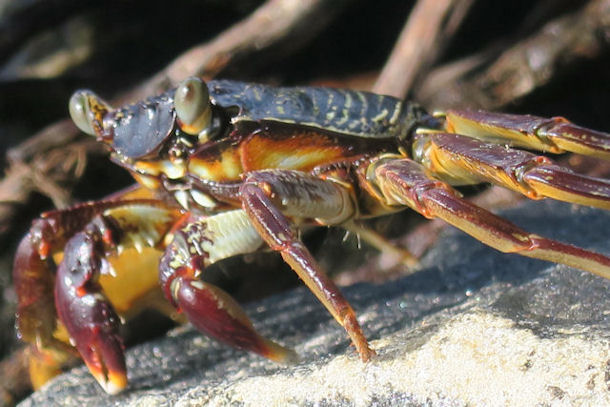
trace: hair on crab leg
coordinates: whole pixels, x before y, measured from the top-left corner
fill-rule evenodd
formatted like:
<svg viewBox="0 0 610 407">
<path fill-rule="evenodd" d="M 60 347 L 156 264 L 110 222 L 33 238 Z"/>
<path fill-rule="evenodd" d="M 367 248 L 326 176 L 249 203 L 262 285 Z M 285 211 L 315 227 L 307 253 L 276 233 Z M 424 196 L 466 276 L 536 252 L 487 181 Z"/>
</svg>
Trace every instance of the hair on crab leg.
<svg viewBox="0 0 610 407">
<path fill-rule="evenodd" d="M 410 271 L 416 272 L 419 262 L 417 257 L 407 250 L 393 244 L 381 234 L 366 226 L 362 222 L 354 221 L 350 221 L 340 225 L 347 231 L 343 241 L 345 241 L 350 233 L 355 234 L 358 240 L 358 246 L 360 249 L 360 238 L 381 252 L 390 256 L 395 264 L 401 263 L 408 267 Z"/>
<path fill-rule="evenodd" d="M 500 251 L 516 253 L 521 255 L 550 261 L 578 268 L 606 278 L 610 280 L 610 258 L 587 250 L 529 233 L 508 221 L 489 212 L 459 197 L 458 193 L 446 183 L 432 179 L 421 165 L 409 159 L 395 159 L 385 160 L 383 159 L 373 163 L 374 181 L 389 205 L 405 205 L 429 218 L 438 217 L 467 233 L 484 243 Z"/>
</svg>

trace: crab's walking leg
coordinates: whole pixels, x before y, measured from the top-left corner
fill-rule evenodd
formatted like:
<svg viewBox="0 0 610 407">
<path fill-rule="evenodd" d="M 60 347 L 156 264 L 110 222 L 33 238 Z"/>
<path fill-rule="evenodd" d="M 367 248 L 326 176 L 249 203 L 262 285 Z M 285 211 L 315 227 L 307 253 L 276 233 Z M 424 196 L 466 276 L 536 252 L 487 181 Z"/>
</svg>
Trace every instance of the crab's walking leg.
<svg viewBox="0 0 610 407">
<path fill-rule="evenodd" d="M 243 207 L 259 234 L 272 249 L 279 252 L 283 258 L 293 269 L 328 310 L 339 324 L 345 328 L 363 361 L 367 361 L 374 353 L 366 340 L 352 308 L 329 277 L 325 274 L 294 231 L 293 226 L 286 215 L 299 219 L 314 219 L 323 224 L 339 224 L 354 215 L 353 201 L 345 187 L 330 181 L 325 181 L 297 171 L 270 170 L 250 173 L 244 181 L 240 190 Z"/>
<path fill-rule="evenodd" d="M 420 134 L 415 145 L 416 159 L 423 163 L 425 167 L 441 178 L 455 184 L 474 184 L 482 182 L 491 182 L 520 192 L 533 199 L 548 197 L 559 200 L 606 209 L 610 209 L 610 181 L 581 175 L 555 164 L 548 158 L 497 144 L 487 143 L 461 135 L 444 133 Z"/>
<path fill-rule="evenodd" d="M 445 183 L 431 178 L 421 165 L 409 159 L 382 158 L 369 167 L 370 179 L 381 192 L 388 205 L 405 205 L 429 218 L 438 217 L 469 234 L 484 243 L 503 252 L 513 252 L 526 256 L 573 266 L 610 279 L 610 258 L 599 254 L 532 234 L 501 218 L 460 198 L 458 193 Z"/>
<path fill-rule="evenodd" d="M 228 294 L 217 287 L 200 279 L 205 267 L 227 257 L 254 252 L 264 243 L 242 210 L 234 210 L 207 217 L 185 218 L 180 226 L 173 233 L 173 239 L 166 249 L 160 263 L 159 279 L 166 296 L 200 331 L 212 337 L 237 348 L 248 350 L 279 362 L 290 362 L 296 359 L 295 353 L 259 335 L 240 306 Z"/>
<path fill-rule="evenodd" d="M 574 124 L 562 117 L 546 118 L 528 115 L 518 115 L 467 110 L 449 110 L 446 115 L 448 131 L 466 135 L 484 140 L 508 143 L 514 146 L 558 153 L 566 151 L 603 158 L 610 159 L 610 134 L 588 129 Z"/>
<path fill-rule="evenodd" d="M 118 332 L 120 321 L 110 302 L 103 293 L 98 281 L 100 274 L 111 274 L 112 270 L 107 260 L 108 255 L 116 253 L 117 248 L 131 248 L 156 247 L 161 245 L 163 238 L 177 219 L 178 212 L 159 205 L 123 202 L 120 206 L 108 209 L 95 217 L 83 229 L 69 239 L 64 249 L 64 256 L 58 267 L 55 282 L 55 303 L 59 319 L 67 329 L 72 343 L 77 349 L 90 371 L 106 392 L 113 394 L 123 389 L 127 383 L 126 371 L 122 341 Z"/>
</svg>

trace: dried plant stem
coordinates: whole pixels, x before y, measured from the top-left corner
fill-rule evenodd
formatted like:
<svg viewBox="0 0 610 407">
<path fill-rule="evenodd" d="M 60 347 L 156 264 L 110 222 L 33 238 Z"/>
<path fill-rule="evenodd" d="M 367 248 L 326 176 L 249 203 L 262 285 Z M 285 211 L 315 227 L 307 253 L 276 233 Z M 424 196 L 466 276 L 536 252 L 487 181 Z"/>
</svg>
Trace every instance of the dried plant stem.
<svg viewBox="0 0 610 407">
<path fill-rule="evenodd" d="M 377 80 L 373 88 L 373 92 L 404 98 L 412 88 L 417 78 L 425 72 L 442 52 L 447 39 L 451 37 L 463 19 L 474 0 L 419 0 L 414 7 L 405 25 L 393 50 Z"/>
<path fill-rule="evenodd" d="M 546 24 L 537 32 L 498 55 L 495 49 L 486 50 L 476 58 L 469 57 L 469 61 L 477 60 L 475 64 L 465 64 L 459 61 L 449 66 L 438 68 L 427 77 L 416 98 L 426 105 L 444 108 L 455 106 L 483 107 L 487 109 L 499 108 L 538 89 L 546 84 L 554 77 L 586 59 L 592 59 L 607 51 L 610 44 L 610 0 L 591 0 L 579 12 L 560 17 Z M 460 66 L 468 69 L 456 69 Z"/>
<path fill-rule="evenodd" d="M 211 41 L 194 47 L 178 57 L 168 66 L 128 94 L 130 99 L 137 99 L 171 86 L 186 77 L 196 75 L 211 78 L 215 76 L 230 63 L 246 60 L 253 55 L 265 49 L 282 44 L 295 48 L 314 35 L 340 10 L 345 6 L 347 0 L 268 0 L 248 17 L 219 35 Z"/>
</svg>

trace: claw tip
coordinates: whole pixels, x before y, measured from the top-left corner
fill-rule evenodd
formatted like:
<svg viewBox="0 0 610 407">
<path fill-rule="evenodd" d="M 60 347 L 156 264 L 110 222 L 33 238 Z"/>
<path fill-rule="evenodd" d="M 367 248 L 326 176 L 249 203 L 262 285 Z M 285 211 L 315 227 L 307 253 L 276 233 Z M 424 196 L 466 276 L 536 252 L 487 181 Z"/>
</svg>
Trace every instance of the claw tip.
<svg viewBox="0 0 610 407">
<path fill-rule="evenodd" d="M 272 341 L 265 338 L 261 338 L 264 344 L 264 350 L 260 353 L 265 357 L 278 363 L 287 365 L 294 364 L 298 363 L 299 359 L 298 354 L 293 350 L 282 346 Z"/>
<path fill-rule="evenodd" d="M 125 374 L 121 373 L 117 373 L 109 372 L 107 376 L 102 374 L 94 375 L 96 379 L 105 392 L 111 395 L 115 395 L 121 392 L 127 385 L 127 378 Z"/>
</svg>

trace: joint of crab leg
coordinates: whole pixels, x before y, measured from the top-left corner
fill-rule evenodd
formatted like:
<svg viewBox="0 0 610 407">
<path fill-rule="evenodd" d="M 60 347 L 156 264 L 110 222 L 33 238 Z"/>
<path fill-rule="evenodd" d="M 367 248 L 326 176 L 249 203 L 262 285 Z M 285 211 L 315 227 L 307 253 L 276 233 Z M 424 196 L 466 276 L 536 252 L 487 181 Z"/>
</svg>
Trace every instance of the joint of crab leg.
<svg viewBox="0 0 610 407">
<path fill-rule="evenodd" d="M 255 185 L 266 193 L 273 205 L 281 209 L 286 215 L 304 219 L 314 219 L 318 224 L 331 225 L 340 224 L 353 216 L 355 211 L 353 200 L 347 188 L 331 179 L 324 180 L 298 171 L 284 170 L 265 170 L 253 173 L 248 176 L 244 183 Z"/>
<path fill-rule="evenodd" d="M 123 344 L 119 332 L 119 319 L 111 305 L 103 295 L 97 281 L 102 266 L 104 250 L 101 238 L 92 225 L 84 231 L 77 233 L 68 242 L 65 248 L 64 257 L 58 268 L 55 283 L 55 302 L 59 318 L 65 326 L 72 341 L 92 374 L 107 393 L 116 394 L 126 387 L 127 381 Z"/>
<path fill-rule="evenodd" d="M 527 232 L 508 221 L 497 216 L 459 197 L 450 186 L 438 186 L 438 181 L 430 180 L 423 167 L 407 158 L 376 167 L 377 181 L 379 187 L 389 199 L 410 207 L 417 211 L 421 211 L 412 201 L 409 190 L 428 185 L 419 189 L 420 193 L 419 202 L 427 208 L 429 214 L 439 218 L 469 234 L 478 240 L 500 251 L 513 253 L 563 264 L 582 269 L 606 278 L 610 278 L 610 258 L 590 251 L 544 238 Z"/>
<path fill-rule="evenodd" d="M 262 179 L 258 177 L 261 173 L 255 173 L 249 177 L 240 189 L 242 200 L 242 205 L 259 234 L 272 249 L 279 252 L 283 258 L 327 309 L 339 324 L 346 330 L 363 361 L 368 361 L 375 353 L 370 347 L 356 318 L 354 311 L 332 281 L 321 269 L 311 254 L 292 230 L 291 224 L 287 217 L 277 208 L 269 195 L 271 191 L 259 187 Z M 281 203 L 282 195 L 276 197 Z M 278 193 L 277 189 L 272 192 Z"/>
<path fill-rule="evenodd" d="M 506 142 L 516 146 L 558 153 L 566 151 L 603 158 L 610 159 L 610 134 L 585 128 L 574 124 L 562 117 L 546 118 L 528 115 L 519 115 L 466 110 L 449 110 L 447 114 L 447 130 L 488 141 Z"/>
<path fill-rule="evenodd" d="M 604 255 L 586 250 L 580 248 L 572 245 L 566 244 L 535 235 L 529 234 L 529 240 L 531 244 L 529 248 L 523 251 L 516 251 L 520 254 L 529 257 L 537 258 L 553 262 L 560 263 L 573 267 L 585 270 L 607 279 L 610 279 L 610 259 Z"/>
<path fill-rule="evenodd" d="M 574 173 L 568 169 L 555 165 L 546 165 L 538 167 L 533 167 L 523 173 L 522 178 L 537 194 L 559 200 L 606 209 L 610 209 L 610 182 L 605 180 L 586 176 Z"/>
<path fill-rule="evenodd" d="M 540 138 L 546 138 L 558 148 L 563 151 L 569 151 L 586 155 L 595 156 L 606 159 L 610 158 L 610 136 L 609 134 L 582 127 L 574 124 L 562 117 L 557 117 L 549 119 L 547 123 L 541 126 L 536 133 Z"/>
<path fill-rule="evenodd" d="M 486 143 L 456 134 L 437 133 L 424 136 L 428 139 L 422 161 L 423 165 L 441 178 L 454 183 L 475 183 L 486 181 L 512 189 L 534 199 L 546 197 L 569 202 L 610 209 L 610 181 L 577 174 L 568 169 L 555 165 L 549 158 L 491 143 Z"/>
</svg>

